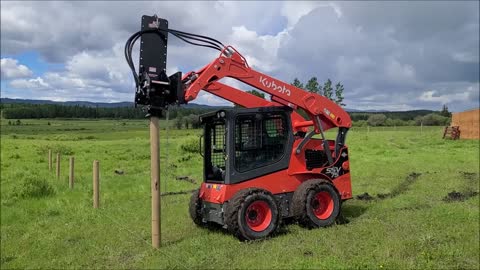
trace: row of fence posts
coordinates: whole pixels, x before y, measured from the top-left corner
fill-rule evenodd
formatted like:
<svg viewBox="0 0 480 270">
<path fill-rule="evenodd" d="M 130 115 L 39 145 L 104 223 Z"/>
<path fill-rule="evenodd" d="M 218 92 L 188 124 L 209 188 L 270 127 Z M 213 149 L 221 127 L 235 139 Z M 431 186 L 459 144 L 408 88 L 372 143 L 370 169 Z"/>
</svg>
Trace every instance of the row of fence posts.
<svg viewBox="0 0 480 270">
<path fill-rule="evenodd" d="M 423 135 L 423 121 L 420 126 L 420 131 Z M 370 133 L 370 126 L 367 125 L 367 133 Z M 397 130 L 396 126 L 393 126 L 393 130 L 395 131 Z M 383 130 L 385 130 L 385 127 L 383 127 Z"/>
<path fill-rule="evenodd" d="M 99 208 L 99 161 L 94 159 L 93 164 L 93 208 Z M 72 156 L 69 160 L 69 188 L 72 189 L 74 188 L 74 157 Z M 56 175 L 57 179 L 60 179 L 60 153 L 57 153 L 56 160 Z M 48 162 L 49 170 L 52 171 L 53 167 L 52 150 L 49 150 L 48 155 Z"/>
</svg>

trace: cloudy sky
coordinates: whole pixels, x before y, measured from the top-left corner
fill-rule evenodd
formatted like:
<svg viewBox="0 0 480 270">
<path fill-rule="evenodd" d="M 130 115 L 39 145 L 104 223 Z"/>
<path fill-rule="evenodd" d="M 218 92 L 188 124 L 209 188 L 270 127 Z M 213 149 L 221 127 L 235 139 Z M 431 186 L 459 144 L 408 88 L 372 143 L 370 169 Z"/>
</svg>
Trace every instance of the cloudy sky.
<svg viewBox="0 0 480 270">
<path fill-rule="evenodd" d="M 205 2 L 88 2 L 84 1 L 64 2 L 22 2 L 1 1 L 1 97 L 36 99 L 104 101 L 108 102 L 133 101 L 133 80 L 123 56 L 123 46 L 130 35 L 139 30 L 141 16 L 155 14 L 168 20 L 171 28 L 210 36 L 236 47 L 246 58 L 253 68 L 289 83 L 296 77 L 303 81 L 315 75 L 322 83 L 329 78 L 334 82 L 340 81 L 345 87 L 345 104 L 351 109 L 385 109 L 390 110 L 433 109 L 438 110 L 446 103 L 453 112 L 479 107 L 479 1 L 433 2 L 246 2 L 213 1 Z M 171 37 L 169 41 L 167 73 L 171 74 L 179 70 L 185 72 L 198 68 L 217 57 L 217 51 L 187 45 Z M 215 105 L 227 103 L 208 94 L 203 94 L 194 102 Z M 245 91 L 251 89 L 235 81 L 226 82 Z"/>
</svg>

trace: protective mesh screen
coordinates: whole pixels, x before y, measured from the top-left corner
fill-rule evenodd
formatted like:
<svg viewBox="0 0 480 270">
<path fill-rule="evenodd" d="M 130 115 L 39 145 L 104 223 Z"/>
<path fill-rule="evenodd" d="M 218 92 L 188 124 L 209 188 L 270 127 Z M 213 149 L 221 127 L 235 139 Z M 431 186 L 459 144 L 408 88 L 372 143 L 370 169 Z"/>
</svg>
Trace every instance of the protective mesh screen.
<svg viewBox="0 0 480 270">
<path fill-rule="evenodd" d="M 235 166 L 238 172 L 242 172 L 254 169 L 271 164 L 277 161 L 283 156 L 288 135 L 286 125 L 286 120 L 284 114 L 271 114 L 258 120 L 255 115 L 241 116 L 237 117 L 236 121 L 235 148 Z"/>
<path fill-rule="evenodd" d="M 212 124 L 211 137 L 211 159 L 212 165 L 213 165 L 224 170 L 225 170 L 225 151 L 226 153 L 225 146 L 225 125 L 222 123 L 217 123 L 213 125 Z"/>
</svg>

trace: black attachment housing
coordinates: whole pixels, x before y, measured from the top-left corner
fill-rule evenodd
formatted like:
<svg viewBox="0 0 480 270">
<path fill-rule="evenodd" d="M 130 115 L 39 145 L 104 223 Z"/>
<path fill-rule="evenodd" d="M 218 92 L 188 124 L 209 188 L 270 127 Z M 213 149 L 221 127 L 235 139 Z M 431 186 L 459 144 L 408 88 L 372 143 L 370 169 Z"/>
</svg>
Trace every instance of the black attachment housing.
<svg viewBox="0 0 480 270">
<path fill-rule="evenodd" d="M 164 19 L 158 18 L 156 15 L 152 16 L 143 15 L 141 23 L 141 30 L 160 30 L 156 32 L 143 33 L 141 37 L 139 67 L 139 85 L 136 91 L 135 98 L 135 104 L 147 106 L 148 116 L 160 116 L 163 109 L 170 105 L 185 103 L 184 96 L 184 88 L 182 82 L 182 73 L 178 72 L 170 76 L 166 75 L 167 52 L 168 30 L 168 21 Z"/>
</svg>

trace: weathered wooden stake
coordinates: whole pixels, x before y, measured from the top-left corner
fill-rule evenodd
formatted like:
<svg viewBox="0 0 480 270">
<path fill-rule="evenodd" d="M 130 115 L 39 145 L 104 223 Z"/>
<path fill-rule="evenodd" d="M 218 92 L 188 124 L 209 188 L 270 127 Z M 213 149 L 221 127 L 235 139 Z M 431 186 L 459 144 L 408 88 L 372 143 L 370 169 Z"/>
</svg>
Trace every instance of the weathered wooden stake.
<svg viewBox="0 0 480 270">
<path fill-rule="evenodd" d="M 57 153 L 56 166 L 56 174 L 58 180 L 60 177 L 60 153 Z"/>
<path fill-rule="evenodd" d="M 49 149 L 48 155 L 49 171 L 52 171 L 53 166 L 52 165 L 52 151 L 53 150 Z"/>
<path fill-rule="evenodd" d="M 150 129 L 151 171 L 151 203 L 152 239 L 152 247 L 157 248 L 161 247 L 161 224 L 160 220 L 161 214 L 161 210 L 160 203 L 161 205 L 160 188 L 160 173 L 159 175 L 160 167 L 159 144 L 159 118 L 154 116 L 150 117 Z"/>
<path fill-rule="evenodd" d="M 70 189 L 73 189 L 74 187 L 74 157 L 70 157 L 70 163 L 69 184 Z"/>
<path fill-rule="evenodd" d="M 93 208 L 99 208 L 99 161 L 95 160 L 93 163 Z"/>
</svg>

